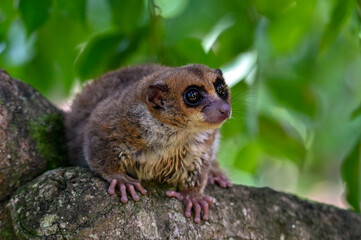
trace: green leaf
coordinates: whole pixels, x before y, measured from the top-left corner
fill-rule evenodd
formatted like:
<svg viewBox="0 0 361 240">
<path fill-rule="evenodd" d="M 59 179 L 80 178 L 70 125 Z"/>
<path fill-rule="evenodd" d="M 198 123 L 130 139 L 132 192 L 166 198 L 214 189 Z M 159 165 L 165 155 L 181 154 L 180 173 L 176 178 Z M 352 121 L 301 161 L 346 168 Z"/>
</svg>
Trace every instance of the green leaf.
<svg viewBox="0 0 361 240">
<path fill-rule="evenodd" d="M 144 11 L 144 1 L 142 0 L 123 1 L 121 0 L 108 0 L 110 5 L 111 10 L 112 12 L 113 20 L 116 24 L 121 32 L 131 34 L 141 23 L 142 18 Z"/>
<path fill-rule="evenodd" d="M 333 42 L 336 38 L 340 32 L 343 25 L 352 12 L 351 4 L 350 0 L 338 0 L 337 4 L 335 5 L 332 13 L 331 20 L 327 26 L 326 27 L 322 37 L 320 47 L 320 51 L 321 53 L 325 51 Z"/>
<path fill-rule="evenodd" d="M 241 148 L 237 154 L 236 158 L 234 163 L 236 168 L 242 170 L 246 172 L 252 173 L 254 174 L 257 169 L 261 152 L 261 150 L 259 146 L 256 142 L 252 141 L 248 143 L 248 144 Z"/>
<path fill-rule="evenodd" d="M 359 7 L 361 7 L 361 0 L 356 0 Z"/>
<path fill-rule="evenodd" d="M 357 109 L 354 110 L 351 116 L 351 119 L 353 119 L 357 118 L 361 116 L 361 104 L 360 104 Z"/>
<path fill-rule="evenodd" d="M 313 117 L 317 112 L 318 97 L 317 93 L 313 90 L 313 86 L 311 84 L 307 84 L 303 78 L 291 77 L 285 78 L 287 77 L 281 77 L 273 78 L 273 77 L 266 82 L 270 91 L 271 91 L 273 95 L 280 103 L 282 105 L 298 112 L 304 113 L 309 116 Z"/>
<path fill-rule="evenodd" d="M 290 0 L 268 1 L 270 0 L 256 0 L 255 3 L 257 10 L 261 15 L 263 15 L 272 20 L 276 18 L 285 11 L 292 1 Z"/>
<path fill-rule="evenodd" d="M 85 16 L 86 4 L 86 0 L 58 0 L 56 3 L 60 11 L 64 16 L 69 17 L 81 23 L 81 24 L 85 24 Z"/>
<path fill-rule="evenodd" d="M 304 1 L 293 2 L 291 1 L 288 2 L 289 5 L 285 7 L 284 11 L 280 12 L 274 20 L 270 23 L 269 28 L 269 33 L 270 41 L 274 49 L 277 53 L 282 54 L 286 54 L 299 49 L 300 45 L 304 43 L 306 34 L 310 31 L 310 28 L 314 27 L 312 23 L 312 19 L 314 15 L 314 5 L 313 1 L 304 0 Z"/>
<path fill-rule="evenodd" d="M 35 30 L 43 25 L 48 19 L 52 10 L 52 1 L 50 0 L 20 0 L 19 6 L 19 10 L 27 30 L 28 34 L 30 34 Z"/>
<path fill-rule="evenodd" d="M 306 153 L 306 149 L 304 145 L 298 140 L 297 140 L 292 136 L 283 128 L 281 123 L 277 122 L 277 120 L 273 118 L 261 115 L 258 120 L 259 122 L 259 126 L 258 142 L 262 148 L 262 152 L 270 156 L 282 159 L 286 159 L 290 160 L 294 162 L 300 166 L 302 166 L 305 160 Z"/>
<path fill-rule="evenodd" d="M 217 61 L 221 64 L 219 65 L 228 64 L 230 60 L 235 58 L 242 52 L 249 50 L 254 42 L 253 38 L 254 36 L 253 32 L 254 23 L 247 18 L 242 16 L 231 26 L 223 32 L 219 36 L 215 44 L 216 48 L 215 49 L 215 53 L 217 57 Z M 247 24 L 244 23 L 247 22 Z"/>
<path fill-rule="evenodd" d="M 103 33 L 113 31 L 115 30 L 111 20 L 112 20 L 111 8 L 108 1 L 104 0 L 87 0 L 86 11 L 86 16 L 87 26 L 90 32 L 95 33 Z"/>
<path fill-rule="evenodd" d="M 342 165 L 342 178 L 346 185 L 346 198 L 348 202 L 356 211 L 360 213 L 361 188 L 361 141 L 359 140 L 348 156 L 347 156 Z"/>
<path fill-rule="evenodd" d="M 128 47 L 129 43 L 129 39 L 125 38 L 123 34 L 116 32 L 111 32 L 111 33 L 99 35 L 92 39 L 81 53 L 78 58 L 75 64 L 75 69 L 79 76 L 83 80 L 99 76 L 101 74 L 111 69 L 109 66 L 111 63 L 110 59 L 113 59 L 113 57 L 123 51 Z"/>
<path fill-rule="evenodd" d="M 178 66 L 181 65 L 185 65 L 191 63 L 201 63 L 213 68 L 219 67 L 219 65 L 215 65 L 215 56 L 211 50 L 207 55 L 202 46 L 201 40 L 196 38 L 185 38 L 172 45 L 164 49 L 161 61 L 166 64 Z"/>
<path fill-rule="evenodd" d="M 201 43 L 201 40 L 194 38 L 187 38 L 177 43 L 175 50 L 176 51 L 177 51 L 180 57 L 181 55 L 183 59 L 184 58 L 186 62 L 191 63 L 203 63 L 207 61 L 207 55 L 204 50 Z"/>
<path fill-rule="evenodd" d="M 16 9 L 14 9 L 13 5 L 14 5 L 12 0 L 4 0 L 0 1 L 0 43 L 3 41 L 5 41 L 10 27 L 17 15 Z"/>
</svg>

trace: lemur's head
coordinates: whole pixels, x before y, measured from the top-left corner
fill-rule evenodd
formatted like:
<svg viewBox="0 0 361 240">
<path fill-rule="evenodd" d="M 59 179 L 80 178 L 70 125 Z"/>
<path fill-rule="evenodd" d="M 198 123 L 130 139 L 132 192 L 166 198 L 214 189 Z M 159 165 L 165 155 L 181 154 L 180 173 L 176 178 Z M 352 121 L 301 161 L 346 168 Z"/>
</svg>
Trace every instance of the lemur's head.
<svg viewBox="0 0 361 240">
<path fill-rule="evenodd" d="M 183 128 L 193 131 L 212 129 L 220 127 L 224 121 L 230 117 L 231 113 L 231 105 L 230 107 L 231 98 L 229 89 L 225 82 L 220 69 L 212 69 L 206 66 L 198 64 L 193 64 L 175 68 L 170 68 L 156 75 L 149 83 L 146 94 L 146 103 L 149 109 L 157 119 L 166 124 L 178 128 Z"/>
</svg>

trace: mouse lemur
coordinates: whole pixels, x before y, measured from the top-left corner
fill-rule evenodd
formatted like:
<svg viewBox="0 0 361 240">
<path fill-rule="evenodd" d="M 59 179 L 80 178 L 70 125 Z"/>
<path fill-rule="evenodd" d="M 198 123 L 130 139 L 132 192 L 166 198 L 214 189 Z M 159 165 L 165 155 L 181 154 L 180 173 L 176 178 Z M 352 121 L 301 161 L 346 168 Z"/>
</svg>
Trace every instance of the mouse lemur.
<svg viewBox="0 0 361 240">
<path fill-rule="evenodd" d="M 185 215 L 190 218 L 192 208 L 195 214 L 195 222 L 200 222 L 201 213 L 204 220 L 208 219 L 208 210 L 211 205 L 210 199 L 202 194 L 207 182 L 215 183 L 224 188 L 231 187 L 231 183 L 219 168 L 216 159 L 219 135 L 218 129 L 231 114 L 230 97 L 230 92 L 219 69 L 212 69 L 198 63 L 175 68 L 158 65 L 147 65 L 123 68 L 104 75 L 97 80 L 85 86 L 81 93 L 77 95 L 66 118 L 66 122 L 69 158 L 72 164 L 87 166 L 109 182 L 108 194 L 115 194 L 115 189 L 119 189 L 122 203 L 127 203 L 129 194 L 135 201 L 139 200 L 138 192 L 145 195 L 146 191 L 141 184 L 141 180 L 152 180 L 162 183 L 167 183 L 177 187 L 177 191 L 167 191 L 166 196 L 179 198 L 185 205 Z"/>
</svg>

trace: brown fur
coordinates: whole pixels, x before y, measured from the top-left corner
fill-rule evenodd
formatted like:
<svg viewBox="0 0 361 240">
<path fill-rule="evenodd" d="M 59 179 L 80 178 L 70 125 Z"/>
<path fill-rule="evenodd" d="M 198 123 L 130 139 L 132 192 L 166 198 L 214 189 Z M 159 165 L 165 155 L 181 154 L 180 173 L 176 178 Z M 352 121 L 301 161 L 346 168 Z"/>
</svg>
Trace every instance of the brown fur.
<svg viewBox="0 0 361 240">
<path fill-rule="evenodd" d="M 221 100 L 215 91 L 214 84 L 217 78 L 222 80 L 221 71 L 211 69 L 203 65 L 195 64 L 174 68 L 157 65 L 148 65 L 124 68 L 104 75 L 97 80 L 86 86 L 73 102 L 71 112 L 67 113 L 66 122 L 69 156 L 73 164 L 88 166 L 109 181 L 117 174 L 124 173 L 141 180 L 155 180 L 161 183 L 169 183 L 184 189 L 202 192 L 206 184 L 211 165 L 218 168 L 215 157 L 217 150 L 217 129 L 222 124 L 206 121 L 213 110 L 205 113 L 203 104 L 197 107 L 188 107 L 184 101 L 183 92 L 190 86 L 200 86 L 207 94 L 207 104 L 211 104 L 216 101 L 230 104 L 230 98 L 229 89 L 227 99 Z"/>
</svg>

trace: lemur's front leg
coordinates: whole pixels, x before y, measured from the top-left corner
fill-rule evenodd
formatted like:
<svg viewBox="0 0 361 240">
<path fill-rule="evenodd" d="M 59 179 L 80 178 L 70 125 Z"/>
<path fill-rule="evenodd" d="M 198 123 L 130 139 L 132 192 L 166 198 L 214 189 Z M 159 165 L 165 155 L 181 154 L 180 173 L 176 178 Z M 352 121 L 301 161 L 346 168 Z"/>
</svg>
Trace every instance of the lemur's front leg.
<svg viewBox="0 0 361 240">
<path fill-rule="evenodd" d="M 203 212 L 203 220 L 208 220 L 209 214 L 209 207 L 211 207 L 212 203 L 211 199 L 203 194 L 204 189 L 207 183 L 209 166 L 208 162 L 201 157 L 190 164 L 184 170 L 180 184 L 180 188 L 179 191 L 175 191 L 171 190 L 166 192 L 166 196 L 171 197 L 175 197 L 184 203 L 185 207 L 185 217 L 191 217 L 191 210 L 193 209 L 195 213 L 194 221 L 199 224 L 201 217 L 201 212 Z"/>
<path fill-rule="evenodd" d="M 86 160 L 90 168 L 94 171 L 100 174 L 103 178 L 109 182 L 108 194 L 113 195 L 117 187 L 119 190 L 122 204 L 128 202 L 127 192 L 131 195 L 132 199 L 136 201 L 140 199 L 136 191 L 136 190 L 144 195 L 147 191 L 142 186 L 139 180 L 128 175 L 126 167 L 133 164 L 135 160 L 122 153 L 107 135 L 102 131 L 101 127 L 93 123 L 94 124 L 89 124 L 89 129 L 85 134 L 85 139 L 83 149 Z"/>
</svg>

